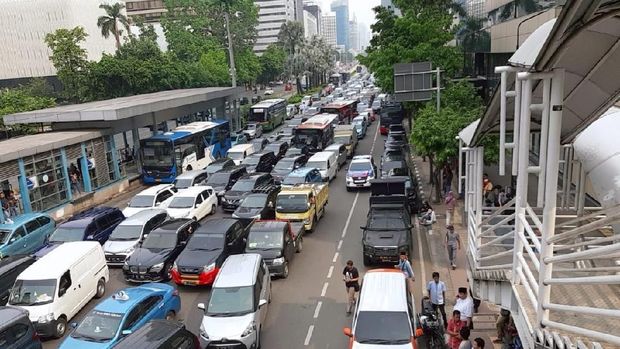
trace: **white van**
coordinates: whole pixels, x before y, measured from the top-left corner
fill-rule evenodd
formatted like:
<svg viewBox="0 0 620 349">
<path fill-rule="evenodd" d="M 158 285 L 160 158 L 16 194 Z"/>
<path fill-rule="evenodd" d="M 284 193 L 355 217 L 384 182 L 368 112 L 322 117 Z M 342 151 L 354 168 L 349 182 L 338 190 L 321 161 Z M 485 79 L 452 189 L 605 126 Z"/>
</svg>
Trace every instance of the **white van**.
<svg viewBox="0 0 620 349">
<path fill-rule="evenodd" d="M 231 147 L 226 156 L 233 160 L 236 165 L 240 165 L 243 160 L 247 157 L 255 152 L 253 144 L 238 144 L 232 147 Z"/>
<path fill-rule="evenodd" d="M 11 291 L 8 304 L 22 308 L 29 312 L 29 317 L 40 336 L 59 338 L 63 336 L 67 328 L 67 323 L 93 298 L 100 298 L 104 295 L 106 283 L 109 279 L 109 272 L 101 245 L 94 241 L 80 241 L 76 242 L 65 242 L 31 265 L 18 276 Z"/>
<path fill-rule="evenodd" d="M 323 180 L 326 182 L 332 181 L 331 180 L 336 177 L 338 169 L 338 154 L 334 152 L 330 151 L 316 152 L 307 162 L 305 166 L 307 167 L 319 169 Z"/>
<path fill-rule="evenodd" d="M 266 319 L 268 305 L 271 301 L 271 283 L 270 274 L 267 266 L 260 254 L 240 254 L 229 256 L 223 264 L 213 284 L 207 307 L 203 302 L 197 305 L 204 313 L 200 329 L 200 340 L 202 348 L 211 347 L 224 347 L 236 342 L 241 342 L 245 348 L 260 348 L 260 337 L 261 329 Z"/>
<path fill-rule="evenodd" d="M 350 345 L 354 348 L 366 348 L 375 347 L 375 343 L 381 342 L 381 348 L 391 349 L 417 348 L 416 338 L 424 334 L 419 326 L 416 313 L 415 303 L 407 287 L 404 274 L 398 269 L 393 269 L 377 269 L 367 271 L 364 277 L 353 319 L 352 328 L 344 328 L 344 334 L 350 338 Z"/>
</svg>

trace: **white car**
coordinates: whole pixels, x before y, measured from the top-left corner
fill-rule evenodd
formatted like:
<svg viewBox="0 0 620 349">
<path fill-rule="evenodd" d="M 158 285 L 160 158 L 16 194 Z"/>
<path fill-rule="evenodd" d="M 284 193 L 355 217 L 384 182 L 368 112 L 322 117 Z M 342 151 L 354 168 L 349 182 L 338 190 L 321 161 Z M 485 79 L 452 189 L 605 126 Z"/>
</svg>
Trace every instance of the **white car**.
<svg viewBox="0 0 620 349">
<path fill-rule="evenodd" d="M 272 89 L 267 89 L 266 91 L 265 89 L 264 95 L 272 95 L 274 94 L 274 90 Z"/>
<path fill-rule="evenodd" d="M 125 217 L 129 217 L 139 212 L 153 208 L 164 206 L 172 197 L 177 191 L 173 184 L 161 184 L 146 189 L 136 195 L 129 203 L 127 207 L 123 210 L 123 214 Z"/>
<path fill-rule="evenodd" d="M 251 140 L 262 136 L 263 132 L 262 127 L 259 123 L 248 123 L 245 127 L 243 131 L 244 134 Z"/>
<path fill-rule="evenodd" d="M 169 216 L 175 218 L 190 218 L 198 221 L 207 216 L 216 212 L 217 206 L 217 198 L 212 187 L 208 186 L 194 186 L 180 191 L 168 202 L 164 208 L 167 210 Z"/>
</svg>

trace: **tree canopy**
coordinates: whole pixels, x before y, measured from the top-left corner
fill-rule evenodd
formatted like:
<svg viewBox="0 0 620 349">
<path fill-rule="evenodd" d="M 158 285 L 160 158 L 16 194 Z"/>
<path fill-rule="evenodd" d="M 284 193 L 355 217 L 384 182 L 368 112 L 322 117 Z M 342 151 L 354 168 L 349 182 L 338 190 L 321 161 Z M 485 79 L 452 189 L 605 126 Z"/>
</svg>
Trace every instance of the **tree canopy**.
<svg viewBox="0 0 620 349">
<path fill-rule="evenodd" d="M 80 45 L 88 36 L 83 27 L 79 26 L 71 29 L 67 29 L 61 28 L 52 33 L 45 34 L 45 42 L 52 52 L 50 58 L 57 71 L 57 75 L 64 87 L 64 97 L 74 102 L 82 101 L 84 94 L 83 88 L 84 84 L 84 76 L 88 69 L 87 52 Z"/>
<path fill-rule="evenodd" d="M 101 33 L 104 38 L 108 38 L 112 34 L 115 38 L 117 51 L 120 48 L 121 44 L 120 38 L 122 34 L 122 30 L 119 26 L 119 23 L 124 28 L 125 28 L 128 34 L 130 33 L 128 18 L 123 14 L 124 4 L 120 3 L 115 3 L 113 4 L 101 4 L 98 8 L 105 10 L 106 15 L 98 17 L 97 24 L 101 31 Z"/>
</svg>

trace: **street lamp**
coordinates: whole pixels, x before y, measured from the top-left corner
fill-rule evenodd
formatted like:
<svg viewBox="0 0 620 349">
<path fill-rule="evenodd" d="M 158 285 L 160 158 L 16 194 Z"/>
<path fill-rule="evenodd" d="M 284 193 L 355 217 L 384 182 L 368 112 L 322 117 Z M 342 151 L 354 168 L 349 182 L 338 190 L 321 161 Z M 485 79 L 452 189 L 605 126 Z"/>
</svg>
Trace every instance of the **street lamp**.
<svg viewBox="0 0 620 349">
<path fill-rule="evenodd" d="M 228 8 L 224 12 L 226 30 L 227 34 L 228 43 L 229 59 L 232 87 L 237 87 L 236 67 L 235 65 L 233 45 L 230 30 Z M 236 16 L 239 13 L 235 13 Z"/>
</svg>

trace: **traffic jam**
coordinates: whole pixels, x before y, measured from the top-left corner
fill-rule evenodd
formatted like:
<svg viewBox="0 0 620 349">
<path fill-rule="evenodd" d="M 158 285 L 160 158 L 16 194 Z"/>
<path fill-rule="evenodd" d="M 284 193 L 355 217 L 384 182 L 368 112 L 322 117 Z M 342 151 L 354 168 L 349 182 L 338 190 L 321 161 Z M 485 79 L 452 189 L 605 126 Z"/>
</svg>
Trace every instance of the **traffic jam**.
<svg viewBox="0 0 620 349">
<path fill-rule="evenodd" d="M 345 81 L 332 82 L 321 92 L 303 98 L 301 105 L 288 105 L 285 99 L 264 99 L 250 108 L 245 128 L 232 134 L 227 121 L 196 121 L 140 141 L 143 188 L 122 207 L 104 206 L 89 208 L 58 224 L 46 213 L 22 214 L 0 225 L 0 306 L 0 330 L 8 324 L 19 324 L 20 332 L 1 332 L 0 349 L 5 335 L 23 341 L 16 348 L 56 347 L 63 348 L 259 348 L 277 283 L 286 284 L 301 266 L 295 262 L 304 251 L 305 241 L 321 237 L 315 231 L 335 216 L 330 216 L 330 188 L 337 184 L 346 188 L 345 194 L 358 199 L 357 193 L 368 193 L 368 213 L 358 230 L 362 248 L 357 252 L 365 267 L 372 267 L 359 282 L 363 286 L 347 313 L 352 313 L 343 335 L 350 348 L 365 344 L 393 348 L 417 347 L 419 326 L 405 275 L 395 267 L 402 253 L 412 254 L 412 215 L 418 212 L 417 184 L 411 176 L 407 135 L 403 126 L 403 107 L 373 85 L 374 77 L 362 72 Z M 185 291 L 209 296 L 194 306 L 192 316 L 200 318 L 199 331 L 190 331 L 180 316 Z M 360 153 L 357 148 L 364 138 L 379 135 L 383 148 L 379 162 L 371 153 Z M 124 283 L 124 287 L 111 289 L 111 279 Z M 346 285 L 357 280 L 344 270 Z"/>
</svg>

